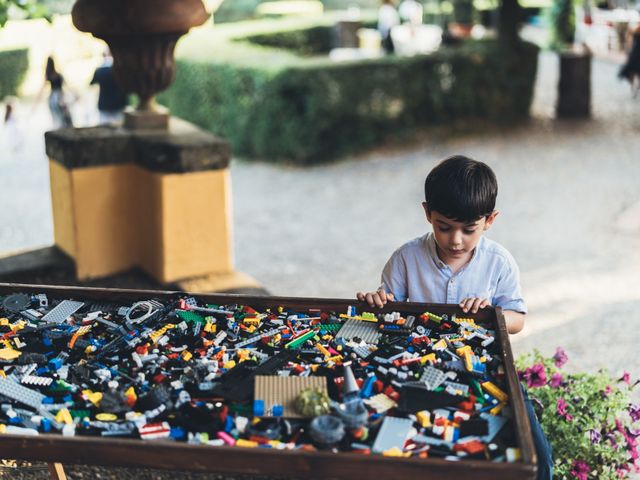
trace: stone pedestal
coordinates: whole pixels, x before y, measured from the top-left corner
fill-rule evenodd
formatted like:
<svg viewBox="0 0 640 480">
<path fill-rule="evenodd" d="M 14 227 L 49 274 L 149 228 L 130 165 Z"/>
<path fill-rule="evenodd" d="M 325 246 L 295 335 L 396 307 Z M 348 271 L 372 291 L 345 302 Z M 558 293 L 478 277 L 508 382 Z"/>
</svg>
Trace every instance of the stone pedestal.
<svg viewBox="0 0 640 480">
<path fill-rule="evenodd" d="M 74 260 L 78 280 L 101 277 L 138 267 L 162 284 L 198 280 L 201 290 L 216 290 L 215 284 L 221 282 L 226 289 L 257 285 L 251 278 L 234 271 L 232 257 L 230 178 L 229 167 L 229 147 L 226 142 L 183 121 L 171 117 L 168 131 L 143 130 L 139 131 L 110 127 L 56 130 L 45 135 L 47 153 L 50 159 L 51 184 L 55 241 L 57 246 Z"/>
<path fill-rule="evenodd" d="M 358 48 L 359 44 L 358 30 L 361 28 L 361 22 L 358 20 L 339 20 L 335 27 L 335 43 L 337 48 Z"/>
<path fill-rule="evenodd" d="M 588 118 L 591 114 L 591 63 L 592 57 L 591 53 L 587 48 L 560 52 L 560 71 L 558 89 L 558 98 L 556 108 L 557 117 L 562 118 Z"/>
</svg>

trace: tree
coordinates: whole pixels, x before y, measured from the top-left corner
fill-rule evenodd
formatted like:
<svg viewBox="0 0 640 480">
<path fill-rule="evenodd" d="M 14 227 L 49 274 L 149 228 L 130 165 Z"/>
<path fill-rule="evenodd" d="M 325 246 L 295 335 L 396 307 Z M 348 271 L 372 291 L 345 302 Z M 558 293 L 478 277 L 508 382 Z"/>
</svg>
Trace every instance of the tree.
<svg viewBox="0 0 640 480">
<path fill-rule="evenodd" d="M 6 23 L 13 11 L 18 12 L 22 12 L 22 17 L 33 18 L 48 18 L 48 9 L 42 2 L 38 2 L 35 0 L 0 0 L 0 29 Z"/>
<path fill-rule="evenodd" d="M 522 8 L 517 0 L 502 0 L 500 5 L 499 14 L 499 25 L 498 23 L 499 38 L 510 45 L 517 45 L 520 40 L 518 32 L 523 18 Z"/>
</svg>

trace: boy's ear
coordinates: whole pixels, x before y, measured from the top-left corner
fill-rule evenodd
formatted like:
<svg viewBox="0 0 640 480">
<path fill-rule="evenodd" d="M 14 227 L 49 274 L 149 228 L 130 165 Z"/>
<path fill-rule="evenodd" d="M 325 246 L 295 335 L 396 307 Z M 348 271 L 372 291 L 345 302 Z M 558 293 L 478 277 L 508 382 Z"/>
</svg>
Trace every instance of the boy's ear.
<svg viewBox="0 0 640 480">
<path fill-rule="evenodd" d="M 495 219 L 499 214 L 499 211 L 495 210 L 490 214 L 488 216 L 487 214 L 485 223 L 484 228 L 485 231 L 489 229 L 493 223 Z"/>
<path fill-rule="evenodd" d="M 426 215 L 426 217 L 429 223 L 433 223 L 431 221 L 431 213 L 428 207 L 426 202 L 422 202 L 422 205 Z"/>
</svg>

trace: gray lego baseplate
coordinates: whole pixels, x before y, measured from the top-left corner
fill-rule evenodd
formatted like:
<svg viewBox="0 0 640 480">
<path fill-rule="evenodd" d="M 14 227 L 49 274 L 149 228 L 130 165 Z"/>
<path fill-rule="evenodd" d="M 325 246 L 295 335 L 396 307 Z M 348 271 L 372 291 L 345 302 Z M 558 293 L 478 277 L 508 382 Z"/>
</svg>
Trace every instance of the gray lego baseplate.
<svg viewBox="0 0 640 480">
<path fill-rule="evenodd" d="M 424 383 L 429 390 L 434 390 L 442 384 L 447 378 L 446 374 L 442 371 L 436 368 L 427 365 L 423 371 L 420 382 Z"/>
<path fill-rule="evenodd" d="M 77 311 L 84 306 L 84 303 L 70 300 L 64 300 L 49 312 L 42 318 L 43 321 L 53 323 L 61 323 L 65 321 L 68 317 Z"/>
<path fill-rule="evenodd" d="M 407 418 L 389 417 L 385 417 L 372 448 L 373 453 L 381 453 L 389 450 L 393 448 L 403 449 L 404 445 L 412 430 L 413 421 Z"/>
<path fill-rule="evenodd" d="M 337 334 L 335 339 L 343 338 L 347 340 L 351 340 L 354 338 L 358 338 L 369 344 L 376 344 L 381 336 L 376 323 L 364 321 L 349 319 L 344 324 Z"/>
</svg>

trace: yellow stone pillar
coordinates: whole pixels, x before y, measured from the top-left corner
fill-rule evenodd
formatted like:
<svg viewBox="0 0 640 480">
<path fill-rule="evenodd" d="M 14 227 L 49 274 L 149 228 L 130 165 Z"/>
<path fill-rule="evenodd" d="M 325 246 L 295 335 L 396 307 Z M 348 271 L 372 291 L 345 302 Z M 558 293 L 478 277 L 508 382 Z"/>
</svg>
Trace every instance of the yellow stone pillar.
<svg viewBox="0 0 640 480">
<path fill-rule="evenodd" d="M 225 290 L 260 286 L 250 277 L 234 270 L 232 244 L 231 187 L 229 167 L 229 148 L 227 143 L 183 121 L 171 119 L 169 131 L 132 131 L 110 127 L 60 130 L 46 133 L 47 152 L 49 156 L 55 240 L 57 246 L 74 260 L 78 280 L 110 275 L 139 267 L 160 283 L 175 283 L 193 290 Z"/>
</svg>

